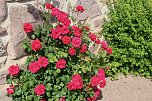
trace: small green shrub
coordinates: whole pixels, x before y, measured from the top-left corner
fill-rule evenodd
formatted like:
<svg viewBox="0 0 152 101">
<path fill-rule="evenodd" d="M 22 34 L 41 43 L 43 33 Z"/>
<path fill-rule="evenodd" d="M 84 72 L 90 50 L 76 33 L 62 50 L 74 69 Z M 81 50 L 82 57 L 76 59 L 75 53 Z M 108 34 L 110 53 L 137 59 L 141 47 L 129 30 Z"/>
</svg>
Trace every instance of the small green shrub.
<svg viewBox="0 0 152 101">
<path fill-rule="evenodd" d="M 111 44 L 113 48 L 113 53 L 109 58 L 110 63 L 109 65 L 111 69 L 107 71 L 108 76 L 112 76 L 116 74 L 121 72 L 125 74 L 131 73 L 136 75 L 140 75 L 144 76 L 148 78 L 151 78 L 152 74 L 152 0 L 116 0 L 114 4 L 114 6 L 109 6 L 110 10 L 109 17 L 109 21 L 106 21 L 103 27 L 103 32 L 105 33 L 105 37 Z"/>
</svg>

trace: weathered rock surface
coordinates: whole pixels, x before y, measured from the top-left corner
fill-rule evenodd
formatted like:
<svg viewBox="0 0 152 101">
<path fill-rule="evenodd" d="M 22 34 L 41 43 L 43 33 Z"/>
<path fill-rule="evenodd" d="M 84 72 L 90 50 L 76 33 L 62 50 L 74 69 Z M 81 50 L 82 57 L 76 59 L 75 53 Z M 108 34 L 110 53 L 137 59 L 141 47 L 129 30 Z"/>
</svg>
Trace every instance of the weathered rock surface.
<svg viewBox="0 0 152 101">
<path fill-rule="evenodd" d="M 8 71 L 2 71 L 4 72 L 0 72 L 0 85 L 6 83 L 6 76 L 8 75 Z"/>
<path fill-rule="evenodd" d="M 78 0 L 78 3 L 77 1 L 76 5 L 81 4 L 85 9 L 85 11 L 77 16 L 76 12 L 74 15 L 77 19 L 78 20 L 84 20 L 88 17 L 91 18 L 91 19 L 100 15 L 102 15 L 100 8 L 97 2 L 95 1 L 97 0 Z"/>
<path fill-rule="evenodd" d="M 6 1 L 4 0 L 0 0 L 0 25 L 5 19 L 6 21 L 7 16 L 6 18 L 7 14 L 7 8 Z"/>
<path fill-rule="evenodd" d="M 7 97 L 6 95 L 7 93 L 6 88 L 10 87 L 9 86 L 9 84 L 4 84 L 6 85 L 0 85 L 0 101 L 12 101 L 11 98 L 12 97 Z"/>
<path fill-rule="evenodd" d="M 0 26 L 0 37 L 6 34 L 7 30 L 3 28 Z"/>
<path fill-rule="evenodd" d="M 22 57 L 24 54 L 25 56 L 24 49 L 22 47 L 22 42 L 26 37 L 27 39 L 27 34 L 24 32 L 23 27 L 23 23 L 27 23 L 28 22 L 33 24 L 33 25 L 37 23 L 40 19 L 38 13 L 38 12 L 31 4 L 27 4 L 27 5 L 15 7 L 10 8 L 10 13 L 9 11 L 10 19 L 10 23 L 9 36 L 9 40 L 8 49 L 7 47 L 8 54 L 11 59 L 16 59 Z"/>
<path fill-rule="evenodd" d="M 0 56 L 2 56 L 6 51 L 4 48 L 4 46 L 0 38 Z"/>
<path fill-rule="evenodd" d="M 7 58 L 7 56 L 1 56 L 0 59 L 0 69 L 5 65 Z"/>
</svg>

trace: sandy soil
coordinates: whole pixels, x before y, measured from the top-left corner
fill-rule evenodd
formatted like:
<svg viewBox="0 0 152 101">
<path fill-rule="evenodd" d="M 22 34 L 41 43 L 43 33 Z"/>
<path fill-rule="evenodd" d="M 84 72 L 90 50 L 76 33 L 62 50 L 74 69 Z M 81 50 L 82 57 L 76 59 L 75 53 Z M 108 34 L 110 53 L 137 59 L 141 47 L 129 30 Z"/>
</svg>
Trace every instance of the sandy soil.
<svg viewBox="0 0 152 101">
<path fill-rule="evenodd" d="M 105 88 L 103 88 L 102 93 L 103 97 L 102 100 L 98 100 L 101 101 L 152 101 L 152 81 L 148 79 L 146 79 L 142 77 L 138 77 L 128 76 L 126 79 L 124 76 L 120 75 L 119 77 L 120 79 L 116 81 L 111 81 L 110 78 L 107 78 L 107 84 Z"/>
</svg>

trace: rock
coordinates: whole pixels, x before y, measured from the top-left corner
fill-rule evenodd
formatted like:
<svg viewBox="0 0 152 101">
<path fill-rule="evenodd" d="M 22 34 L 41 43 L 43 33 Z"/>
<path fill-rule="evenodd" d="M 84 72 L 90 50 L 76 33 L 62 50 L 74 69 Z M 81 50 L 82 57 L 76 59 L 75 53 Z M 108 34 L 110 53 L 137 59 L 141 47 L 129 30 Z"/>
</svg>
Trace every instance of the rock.
<svg viewBox="0 0 152 101">
<path fill-rule="evenodd" d="M 7 56 L 1 56 L 0 59 L 0 70 L 3 65 L 4 67 L 5 62 L 6 64 Z"/>
<path fill-rule="evenodd" d="M 17 60 L 13 60 L 9 58 L 11 57 L 7 57 L 7 59 L 4 63 L 6 64 L 2 66 L 0 70 L 0 72 L 7 71 L 8 69 L 11 65 L 14 65 L 19 64 L 17 65 L 21 68 L 20 69 L 24 70 L 27 69 L 24 64 L 25 64 L 25 62 L 27 58 L 27 56 L 25 56 Z"/>
<path fill-rule="evenodd" d="M 96 27 L 100 27 L 102 24 L 102 19 L 98 19 L 94 21 L 94 26 Z"/>
<path fill-rule="evenodd" d="M 6 83 L 6 78 L 8 74 L 8 71 L 3 71 L 1 72 L 0 73 L 0 85 Z"/>
<path fill-rule="evenodd" d="M 33 24 L 34 25 L 38 23 L 40 19 L 39 14 L 38 16 L 38 11 L 30 4 L 26 4 L 26 5 L 14 7 L 11 7 L 9 12 L 10 18 L 9 36 L 9 40 L 8 49 L 7 47 L 8 54 L 11 59 L 16 59 L 21 57 L 25 55 L 24 50 L 22 47 L 22 42 L 26 37 L 27 39 L 27 34 L 24 32 L 23 27 L 23 23 L 27 23 L 28 22 Z"/>
<path fill-rule="evenodd" d="M 4 48 L 3 44 L 0 38 L 0 56 L 2 56 L 6 51 Z"/>
<path fill-rule="evenodd" d="M 0 26 L 0 41 L 1 39 L 0 43 L 3 43 L 1 44 L 2 46 L 4 50 L 5 48 L 5 51 L 8 44 L 8 37 L 7 30 L 3 28 Z M 3 44 L 4 45 L 2 45 L 2 44 Z"/>
<path fill-rule="evenodd" d="M 100 15 L 102 15 L 100 8 L 98 4 L 95 0 L 78 0 L 78 1 L 75 6 L 78 6 L 76 5 L 81 4 L 85 9 L 85 11 L 77 16 L 77 15 L 75 12 L 74 15 L 77 20 L 84 20 L 88 17 L 91 18 L 91 19 Z"/>
<path fill-rule="evenodd" d="M 5 33 L 8 31 L 0 26 L 0 36 L 5 35 Z"/>
<path fill-rule="evenodd" d="M 0 0 L 0 25 L 5 19 L 6 21 L 7 15 L 7 8 L 6 1 L 4 0 Z"/>
<path fill-rule="evenodd" d="M 6 87 L 7 89 L 10 85 L 11 84 L 6 84 L 4 85 L 0 85 L 0 101 L 12 101 L 11 97 L 8 97 L 7 94 Z"/>
</svg>

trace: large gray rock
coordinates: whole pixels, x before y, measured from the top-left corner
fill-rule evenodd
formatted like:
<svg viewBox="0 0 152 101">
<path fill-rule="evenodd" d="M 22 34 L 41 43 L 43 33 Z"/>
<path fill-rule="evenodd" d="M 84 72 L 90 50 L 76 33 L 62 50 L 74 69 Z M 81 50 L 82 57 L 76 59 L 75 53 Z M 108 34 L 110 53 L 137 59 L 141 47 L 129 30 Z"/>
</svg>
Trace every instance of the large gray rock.
<svg viewBox="0 0 152 101">
<path fill-rule="evenodd" d="M 22 47 L 22 42 L 26 37 L 27 39 L 27 34 L 24 32 L 23 27 L 23 23 L 27 23 L 28 22 L 33 24 L 33 25 L 37 23 L 40 19 L 38 13 L 38 11 L 30 4 L 26 4 L 28 5 L 13 7 L 11 7 L 9 12 L 10 18 L 9 36 L 9 40 L 8 49 L 7 47 L 8 54 L 11 60 L 12 59 L 16 59 L 21 57 L 25 55 L 24 50 Z"/>
<path fill-rule="evenodd" d="M 0 38 L 0 56 L 2 56 L 6 51 L 4 48 L 4 46 Z"/>
<path fill-rule="evenodd" d="M 100 5 L 95 1 L 97 0 L 78 0 L 78 1 L 75 6 L 78 6 L 76 5 L 81 4 L 85 9 L 85 11 L 77 16 L 76 12 L 74 15 L 77 20 L 84 20 L 88 17 L 91 19 L 96 17 L 102 15 L 102 13 L 100 9 Z"/>
<path fill-rule="evenodd" d="M 8 74 L 8 71 L 3 71 L 1 72 L 0 73 L 0 85 L 6 83 L 6 78 Z"/>
<path fill-rule="evenodd" d="M 7 8 L 6 1 L 4 0 L 0 0 L 0 25 L 5 19 L 6 21 L 7 15 Z"/>
</svg>

